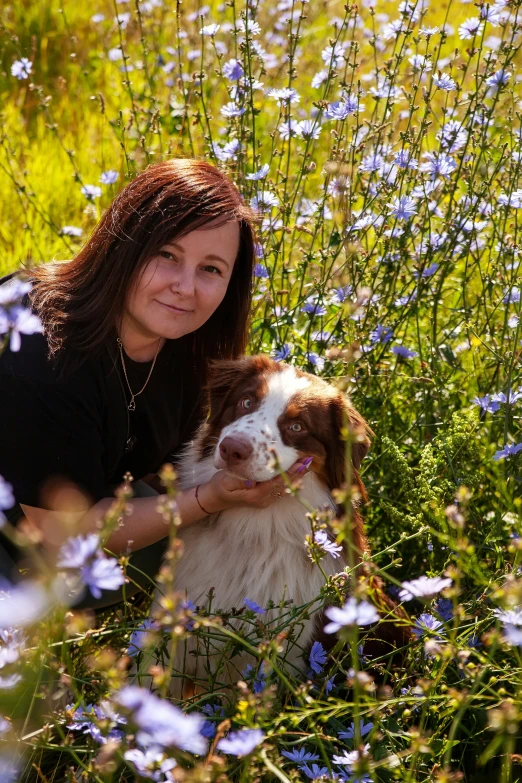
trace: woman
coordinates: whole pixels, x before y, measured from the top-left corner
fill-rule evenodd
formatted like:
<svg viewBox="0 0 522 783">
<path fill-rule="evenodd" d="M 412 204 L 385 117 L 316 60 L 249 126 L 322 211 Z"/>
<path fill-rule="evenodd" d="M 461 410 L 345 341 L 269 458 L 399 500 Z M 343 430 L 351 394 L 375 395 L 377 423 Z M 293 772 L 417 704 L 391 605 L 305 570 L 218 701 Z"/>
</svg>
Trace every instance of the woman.
<svg viewBox="0 0 522 783">
<path fill-rule="evenodd" d="M 113 552 L 133 551 L 129 576 L 141 584 L 158 571 L 167 540 L 165 524 L 158 510 L 158 469 L 177 453 L 206 415 L 205 386 L 210 359 L 239 357 L 246 348 L 254 259 L 254 214 L 244 203 L 235 186 L 215 167 L 198 159 L 178 159 L 151 165 L 127 185 L 107 210 L 82 250 L 72 261 L 46 264 L 28 271 L 33 285 L 27 300 L 43 324 L 43 334 L 25 335 L 19 352 L 5 350 L 0 359 L 0 405 L 4 416 L 0 446 L 0 475 L 12 485 L 17 504 L 6 515 L 14 523 L 24 517 L 39 530 L 46 547 L 56 550 L 65 536 L 60 508 L 71 502 L 71 484 L 80 491 L 85 506 L 75 512 L 76 532 L 91 532 L 112 503 L 113 491 L 128 471 L 135 481 L 132 511 L 105 544 Z M 208 483 L 179 493 L 177 499 L 182 525 L 194 523 L 209 513 L 237 505 L 265 507 L 276 499 L 274 488 L 285 485 L 282 476 L 250 487 L 225 471 L 218 471 Z M 121 593 L 105 592 L 99 600 L 85 600 L 83 605 L 104 606 L 122 599 Z M 0 568 L 13 579 L 9 558 L 17 557 L 5 539 Z M 132 585 L 126 585 L 126 595 L 132 594 Z"/>
</svg>

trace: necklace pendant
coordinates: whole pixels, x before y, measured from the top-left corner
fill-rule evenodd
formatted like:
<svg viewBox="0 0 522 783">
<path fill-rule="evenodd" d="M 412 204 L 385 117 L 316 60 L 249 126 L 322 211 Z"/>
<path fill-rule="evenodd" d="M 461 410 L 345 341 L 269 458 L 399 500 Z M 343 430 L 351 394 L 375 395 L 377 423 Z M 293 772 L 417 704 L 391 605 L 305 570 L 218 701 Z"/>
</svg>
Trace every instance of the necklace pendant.
<svg viewBox="0 0 522 783">
<path fill-rule="evenodd" d="M 135 401 L 133 396 L 128 406 L 128 410 L 131 411 L 135 411 L 136 407 Z"/>
</svg>

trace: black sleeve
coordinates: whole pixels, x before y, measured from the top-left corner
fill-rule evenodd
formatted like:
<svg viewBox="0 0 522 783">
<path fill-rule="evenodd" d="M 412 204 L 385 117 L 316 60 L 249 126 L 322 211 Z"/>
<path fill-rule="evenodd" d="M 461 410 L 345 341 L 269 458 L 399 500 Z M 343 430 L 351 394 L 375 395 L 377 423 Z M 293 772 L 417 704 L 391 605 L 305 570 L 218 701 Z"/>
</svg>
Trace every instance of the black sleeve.
<svg viewBox="0 0 522 783">
<path fill-rule="evenodd" d="M 0 418 L 2 422 L 0 440 L 0 474 L 11 484 L 16 502 L 38 507 L 49 508 L 49 501 L 42 489 L 53 480 L 66 479 L 75 483 L 92 503 L 103 497 L 104 473 L 102 464 L 103 446 L 100 403 L 93 396 L 93 390 L 89 387 L 49 384 L 3 372 L 0 376 Z"/>
</svg>

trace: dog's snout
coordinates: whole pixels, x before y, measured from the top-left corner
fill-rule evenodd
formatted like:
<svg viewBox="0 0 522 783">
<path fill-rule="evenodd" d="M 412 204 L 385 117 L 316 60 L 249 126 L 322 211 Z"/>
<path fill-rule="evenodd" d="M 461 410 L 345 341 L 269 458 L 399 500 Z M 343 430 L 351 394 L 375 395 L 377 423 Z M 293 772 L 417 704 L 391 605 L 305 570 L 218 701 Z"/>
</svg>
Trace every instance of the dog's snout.
<svg viewBox="0 0 522 783">
<path fill-rule="evenodd" d="M 253 449 L 252 444 L 246 440 L 237 437 L 227 436 L 222 441 L 219 448 L 221 456 L 228 466 L 236 465 L 247 460 L 252 453 Z"/>
</svg>

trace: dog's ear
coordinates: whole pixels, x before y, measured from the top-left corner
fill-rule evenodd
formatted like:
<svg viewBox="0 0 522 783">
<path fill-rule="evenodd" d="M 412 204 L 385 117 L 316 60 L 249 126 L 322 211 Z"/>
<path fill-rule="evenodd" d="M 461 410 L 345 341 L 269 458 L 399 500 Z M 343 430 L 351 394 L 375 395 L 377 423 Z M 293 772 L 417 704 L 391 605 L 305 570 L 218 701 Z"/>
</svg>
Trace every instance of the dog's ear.
<svg viewBox="0 0 522 783">
<path fill-rule="evenodd" d="M 358 474 L 363 459 L 367 454 L 371 444 L 370 437 L 373 433 L 366 421 L 353 407 L 345 396 L 340 393 L 330 400 L 329 406 L 331 433 L 332 433 L 331 444 L 328 449 L 326 463 L 328 479 L 331 489 L 340 487 L 345 482 L 347 443 L 342 434 L 343 427 L 348 427 L 350 443 L 350 449 L 354 483 L 363 485 Z"/>
<path fill-rule="evenodd" d="M 265 371 L 271 361 L 268 357 L 258 355 L 245 357 L 235 360 L 219 359 L 210 361 L 208 381 L 205 387 L 208 396 L 209 412 L 209 422 L 215 422 L 220 416 L 229 394 L 234 388 L 256 375 Z"/>
</svg>

